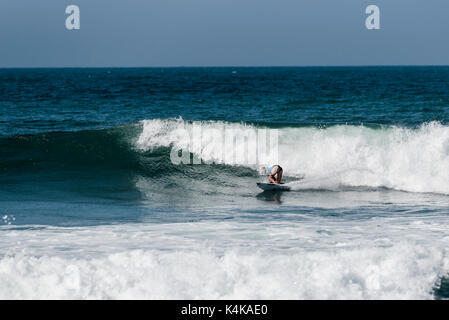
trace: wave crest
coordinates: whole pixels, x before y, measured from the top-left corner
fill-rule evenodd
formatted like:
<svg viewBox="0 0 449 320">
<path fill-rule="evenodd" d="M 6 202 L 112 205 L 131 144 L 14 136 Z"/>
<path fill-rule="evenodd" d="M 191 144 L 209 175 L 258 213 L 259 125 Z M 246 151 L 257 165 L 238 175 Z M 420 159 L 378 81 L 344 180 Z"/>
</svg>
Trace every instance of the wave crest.
<svg viewBox="0 0 449 320">
<path fill-rule="evenodd" d="M 278 137 L 278 149 L 276 155 L 272 155 L 271 159 L 278 158 L 275 162 L 282 165 L 285 175 L 294 177 L 305 175 L 306 179 L 293 185 L 293 189 L 333 189 L 341 187 L 382 187 L 413 192 L 427 192 L 449 194 L 449 182 L 446 178 L 449 167 L 449 127 L 436 122 L 430 122 L 413 129 L 398 126 L 375 128 L 370 128 L 365 126 L 339 125 L 326 128 L 308 127 L 266 128 L 270 133 L 276 130 Z M 195 155 L 207 161 L 219 160 L 219 162 L 230 165 L 236 165 L 230 159 L 217 157 L 210 150 L 222 151 L 223 145 L 205 137 L 200 137 L 204 142 L 205 138 L 208 144 L 207 148 L 194 147 L 202 144 L 193 135 L 180 134 L 186 130 L 191 133 L 195 124 L 205 128 L 204 132 L 216 132 L 226 127 L 241 130 L 257 131 L 257 126 L 241 123 L 227 123 L 220 121 L 191 122 L 180 119 L 154 119 L 142 121 L 143 129 L 136 143 L 137 147 L 142 150 L 150 150 L 159 146 L 181 148 L 192 150 Z M 236 140 L 236 148 L 246 148 L 241 145 L 247 142 Z M 245 165 L 256 170 L 258 164 L 253 163 Z"/>
</svg>

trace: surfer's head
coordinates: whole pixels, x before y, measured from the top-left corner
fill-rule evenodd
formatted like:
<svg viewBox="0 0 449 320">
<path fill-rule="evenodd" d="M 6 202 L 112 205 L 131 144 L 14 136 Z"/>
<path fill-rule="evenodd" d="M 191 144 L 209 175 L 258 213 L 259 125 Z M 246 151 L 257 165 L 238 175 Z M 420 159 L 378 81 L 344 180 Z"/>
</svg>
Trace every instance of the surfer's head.
<svg viewBox="0 0 449 320">
<path fill-rule="evenodd" d="M 259 168 L 259 171 L 260 175 L 266 175 L 268 174 L 268 170 L 267 167 L 263 166 Z"/>
</svg>

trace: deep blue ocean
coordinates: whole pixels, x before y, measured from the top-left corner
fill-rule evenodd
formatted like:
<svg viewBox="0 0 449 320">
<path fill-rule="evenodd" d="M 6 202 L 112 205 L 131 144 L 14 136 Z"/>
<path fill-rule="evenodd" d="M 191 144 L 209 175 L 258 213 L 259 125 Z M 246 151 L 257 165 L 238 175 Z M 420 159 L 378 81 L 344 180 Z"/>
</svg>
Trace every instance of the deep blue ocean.
<svg viewBox="0 0 449 320">
<path fill-rule="evenodd" d="M 0 69 L 0 299 L 62 298 L 69 299 L 449 299 L 449 67 L 303 67 L 232 68 L 198 68 Z M 284 168 L 284 179 L 293 189 L 288 192 L 262 192 L 255 184 L 267 178 L 258 174 L 261 163 L 237 162 L 226 156 L 231 150 L 221 143 L 223 131 L 244 132 L 247 138 L 262 131 L 279 138 L 276 162 Z M 173 148 L 188 150 L 189 159 L 202 158 L 201 164 L 173 163 Z M 235 138 L 233 147 L 249 151 L 248 140 Z M 194 134 L 201 127 L 202 137 Z"/>
</svg>

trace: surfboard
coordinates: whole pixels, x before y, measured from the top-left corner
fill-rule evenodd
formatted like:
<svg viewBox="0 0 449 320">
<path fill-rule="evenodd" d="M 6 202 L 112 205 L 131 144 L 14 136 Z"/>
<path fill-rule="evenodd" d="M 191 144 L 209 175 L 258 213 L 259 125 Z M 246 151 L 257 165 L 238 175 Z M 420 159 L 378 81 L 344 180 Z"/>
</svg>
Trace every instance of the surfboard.
<svg viewBox="0 0 449 320">
<path fill-rule="evenodd" d="M 290 186 L 289 186 L 285 184 L 264 183 L 260 183 L 261 182 L 257 183 L 257 185 L 258 187 L 265 191 L 287 191 L 291 190 Z"/>
</svg>

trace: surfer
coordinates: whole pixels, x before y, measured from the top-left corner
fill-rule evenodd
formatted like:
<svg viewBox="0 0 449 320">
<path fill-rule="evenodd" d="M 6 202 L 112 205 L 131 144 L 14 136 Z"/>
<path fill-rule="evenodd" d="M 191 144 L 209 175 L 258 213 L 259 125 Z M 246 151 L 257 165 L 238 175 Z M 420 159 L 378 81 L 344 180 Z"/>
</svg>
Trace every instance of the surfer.
<svg viewBox="0 0 449 320">
<path fill-rule="evenodd" d="M 263 167 L 260 169 L 260 173 L 268 175 L 268 179 L 271 183 L 278 184 L 283 184 L 281 181 L 283 172 L 283 168 L 278 165 L 274 165 L 268 168 L 264 167 Z"/>
</svg>

